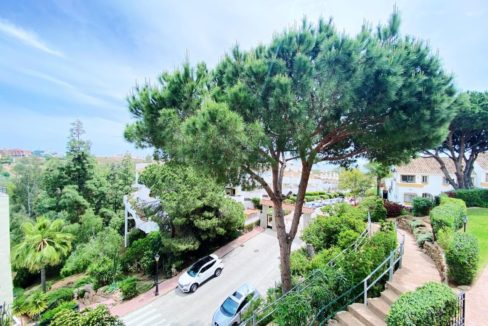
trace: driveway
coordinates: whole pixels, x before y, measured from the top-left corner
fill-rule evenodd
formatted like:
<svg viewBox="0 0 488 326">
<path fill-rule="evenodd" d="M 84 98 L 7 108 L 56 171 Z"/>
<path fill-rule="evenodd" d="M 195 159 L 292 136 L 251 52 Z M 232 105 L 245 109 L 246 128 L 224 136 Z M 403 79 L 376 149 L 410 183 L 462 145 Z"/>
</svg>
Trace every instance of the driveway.
<svg viewBox="0 0 488 326">
<path fill-rule="evenodd" d="M 274 286 L 280 279 L 279 262 L 279 248 L 276 233 L 270 230 L 266 230 L 232 251 L 223 258 L 225 266 L 221 276 L 211 279 L 200 287 L 194 294 L 184 294 L 178 289 L 174 290 L 143 307 L 121 318 L 127 326 L 147 326 L 166 325 L 191 326 L 211 325 L 212 316 L 214 312 L 226 298 L 241 285 L 246 282 L 256 287 L 261 294 L 265 295 L 267 289 Z M 298 247 L 300 239 L 293 246 Z"/>
</svg>

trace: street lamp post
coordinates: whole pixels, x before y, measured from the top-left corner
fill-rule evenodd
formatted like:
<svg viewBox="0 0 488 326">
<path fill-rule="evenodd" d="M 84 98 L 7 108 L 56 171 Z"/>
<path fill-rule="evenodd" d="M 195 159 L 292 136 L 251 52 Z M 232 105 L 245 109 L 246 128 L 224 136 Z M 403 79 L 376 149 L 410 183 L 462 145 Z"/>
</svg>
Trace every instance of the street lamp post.
<svg viewBox="0 0 488 326">
<path fill-rule="evenodd" d="M 154 258 L 155 258 L 156 264 L 156 271 L 155 288 L 155 296 L 158 296 L 159 294 L 159 289 L 158 272 L 158 265 L 160 257 L 159 254 L 156 254 Z"/>
<path fill-rule="evenodd" d="M 466 227 L 468 220 L 467 214 L 466 216 L 465 214 L 463 218 L 464 232 L 466 232 Z"/>
</svg>

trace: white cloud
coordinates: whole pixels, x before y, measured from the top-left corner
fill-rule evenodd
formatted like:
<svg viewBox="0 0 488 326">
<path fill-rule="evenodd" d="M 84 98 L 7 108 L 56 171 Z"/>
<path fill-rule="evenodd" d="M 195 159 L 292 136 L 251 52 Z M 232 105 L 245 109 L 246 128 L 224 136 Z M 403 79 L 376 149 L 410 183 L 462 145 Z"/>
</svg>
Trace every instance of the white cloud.
<svg viewBox="0 0 488 326">
<path fill-rule="evenodd" d="M 62 57 L 65 55 L 61 52 L 51 48 L 44 42 L 34 33 L 15 25 L 4 19 L 0 19 L 0 32 L 21 42 L 29 46 L 37 49 L 54 56 Z"/>
</svg>

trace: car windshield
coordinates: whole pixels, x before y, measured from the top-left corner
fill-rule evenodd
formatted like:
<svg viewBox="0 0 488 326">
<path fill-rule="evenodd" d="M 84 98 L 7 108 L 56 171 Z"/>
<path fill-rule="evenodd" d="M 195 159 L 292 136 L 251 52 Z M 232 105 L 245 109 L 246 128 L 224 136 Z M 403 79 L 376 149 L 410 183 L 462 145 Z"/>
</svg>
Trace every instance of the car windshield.
<svg viewBox="0 0 488 326">
<path fill-rule="evenodd" d="M 226 315 L 229 316 L 233 316 L 236 314 L 238 307 L 238 303 L 235 301 L 230 297 L 228 297 L 224 302 L 221 307 L 221 311 Z"/>
<path fill-rule="evenodd" d="M 188 274 L 193 277 L 196 276 L 199 271 L 203 265 L 212 260 L 213 259 L 209 256 L 208 256 L 201 259 L 192 265 L 188 270 Z"/>
</svg>

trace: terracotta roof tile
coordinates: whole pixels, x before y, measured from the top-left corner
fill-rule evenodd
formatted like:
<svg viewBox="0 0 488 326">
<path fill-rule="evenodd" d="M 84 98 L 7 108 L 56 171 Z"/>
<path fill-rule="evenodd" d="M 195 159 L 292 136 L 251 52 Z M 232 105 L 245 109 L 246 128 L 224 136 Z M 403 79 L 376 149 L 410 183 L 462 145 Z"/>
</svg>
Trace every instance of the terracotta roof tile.
<svg viewBox="0 0 488 326">
<path fill-rule="evenodd" d="M 411 160 L 408 164 L 396 167 L 396 171 L 401 174 L 422 174 L 439 175 L 443 175 L 443 172 L 441 171 L 439 163 L 433 158 L 418 158 Z M 453 162 L 447 158 L 442 158 L 449 172 L 450 173 L 454 174 L 455 170 Z"/>
<path fill-rule="evenodd" d="M 488 153 L 486 152 L 484 153 L 479 154 L 478 158 L 477 158 L 476 162 L 480 167 L 486 171 L 488 171 Z"/>
</svg>

